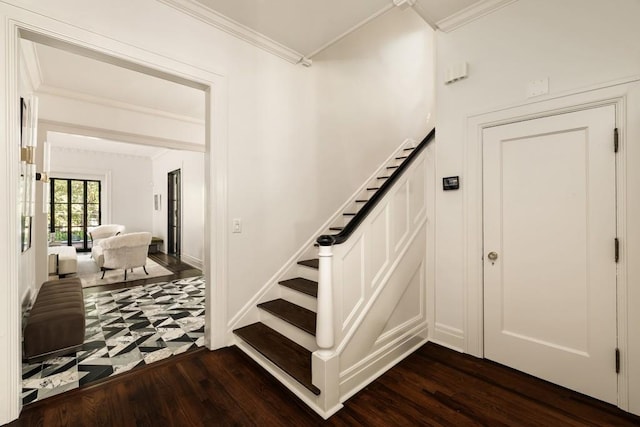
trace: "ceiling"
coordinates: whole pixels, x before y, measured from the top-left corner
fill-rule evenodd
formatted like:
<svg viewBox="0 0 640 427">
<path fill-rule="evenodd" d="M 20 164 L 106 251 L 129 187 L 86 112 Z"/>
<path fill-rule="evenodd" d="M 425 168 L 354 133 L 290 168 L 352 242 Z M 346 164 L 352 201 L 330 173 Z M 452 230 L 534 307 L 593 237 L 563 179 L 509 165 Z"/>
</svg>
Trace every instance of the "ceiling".
<svg viewBox="0 0 640 427">
<path fill-rule="evenodd" d="M 93 59 L 52 47 L 23 40 L 23 44 L 32 49 L 38 64 L 37 76 L 33 80 L 39 80 L 38 91 L 56 94 L 83 94 L 98 98 L 106 102 L 111 101 L 125 106 L 134 106 L 181 117 L 186 120 L 203 121 L 205 110 L 205 97 L 203 91 L 146 74 Z"/>
<path fill-rule="evenodd" d="M 438 29 L 455 28 L 448 22 L 453 19 L 458 26 L 515 0 L 214 0 L 159 0 L 291 61 L 310 65 L 309 58 L 376 17 L 398 6 L 404 8 L 411 6 L 431 26 Z M 87 102 L 143 112 L 204 125 L 205 94 L 200 90 L 48 46 L 23 40 L 22 50 L 32 85 L 39 93 L 82 100 Z M 96 147 L 96 139 L 69 138 L 66 146 L 90 143 Z M 122 145 L 107 146 L 112 142 L 102 140 L 102 151 L 126 150 Z M 154 156 L 153 150 L 139 150 L 134 147 L 127 150 L 130 154 Z M 287 52 L 286 57 L 279 54 L 278 50 Z M 255 44 L 256 38 L 264 41 Z M 224 25 L 219 25 L 220 19 L 224 20 Z"/>
<path fill-rule="evenodd" d="M 310 58 L 314 55 L 365 23 L 398 5 L 402 7 L 413 5 L 418 13 L 435 29 L 445 19 L 475 5 L 489 2 L 484 0 L 312 0 L 165 0 L 166 3 L 179 4 L 185 8 L 189 2 L 200 4 L 214 13 L 222 15 L 298 53 L 306 58 Z"/>
</svg>

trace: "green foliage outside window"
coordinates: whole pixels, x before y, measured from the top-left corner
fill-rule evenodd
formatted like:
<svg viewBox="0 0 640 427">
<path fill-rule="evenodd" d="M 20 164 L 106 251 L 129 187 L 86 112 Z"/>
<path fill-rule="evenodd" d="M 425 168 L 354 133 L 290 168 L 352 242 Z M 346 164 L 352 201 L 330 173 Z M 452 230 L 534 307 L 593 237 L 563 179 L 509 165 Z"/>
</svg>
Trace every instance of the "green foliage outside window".
<svg viewBox="0 0 640 427">
<path fill-rule="evenodd" d="M 101 221 L 100 214 L 101 210 L 100 201 L 100 195 L 101 189 L 99 181 L 60 179 L 52 179 L 50 212 L 48 216 L 48 225 L 50 232 L 54 234 L 55 241 L 63 244 L 72 245 L 81 250 L 88 248 L 87 228 L 99 225 Z"/>
</svg>

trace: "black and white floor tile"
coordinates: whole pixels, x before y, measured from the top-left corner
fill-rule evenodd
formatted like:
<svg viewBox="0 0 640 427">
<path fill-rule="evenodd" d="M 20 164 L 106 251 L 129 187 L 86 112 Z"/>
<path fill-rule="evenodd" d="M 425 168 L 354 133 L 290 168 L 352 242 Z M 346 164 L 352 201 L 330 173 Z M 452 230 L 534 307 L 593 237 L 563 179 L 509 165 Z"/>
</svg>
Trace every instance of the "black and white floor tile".
<svg viewBox="0 0 640 427">
<path fill-rule="evenodd" d="M 152 363 L 204 345 L 205 282 L 201 276 L 104 292 L 85 294 L 86 329 L 84 347 L 74 355 L 55 358 L 36 364 L 23 364 L 22 377 L 22 398 L 25 405 L 137 367 Z"/>
</svg>

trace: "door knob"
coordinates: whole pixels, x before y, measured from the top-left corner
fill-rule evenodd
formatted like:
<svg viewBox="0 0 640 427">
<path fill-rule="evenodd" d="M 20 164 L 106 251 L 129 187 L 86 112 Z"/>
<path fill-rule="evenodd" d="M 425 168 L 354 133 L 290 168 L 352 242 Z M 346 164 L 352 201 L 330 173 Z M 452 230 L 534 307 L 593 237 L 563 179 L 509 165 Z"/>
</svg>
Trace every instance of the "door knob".
<svg viewBox="0 0 640 427">
<path fill-rule="evenodd" d="M 498 256 L 498 254 L 497 253 L 492 251 L 493 252 L 489 252 L 489 254 L 487 256 L 489 260 L 493 261 L 497 260 Z"/>
</svg>

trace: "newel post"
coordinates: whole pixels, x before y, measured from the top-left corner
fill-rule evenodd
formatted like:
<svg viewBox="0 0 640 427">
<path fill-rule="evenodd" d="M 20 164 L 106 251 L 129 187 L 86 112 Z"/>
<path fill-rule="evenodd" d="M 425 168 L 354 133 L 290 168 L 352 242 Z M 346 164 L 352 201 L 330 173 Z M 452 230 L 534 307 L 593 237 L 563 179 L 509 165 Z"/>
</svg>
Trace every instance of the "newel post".
<svg viewBox="0 0 640 427">
<path fill-rule="evenodd" d="M 317 241 L 319 246 L 319 273 L 317 303 L 317 315 L 316 338 L 319 355 L 326 357 L 331 356 L 334 343 L 334 328 L 333 321 L 334 317 L 333 296 L 332 271 L 332 246 L 335 240 L 330 236 L 320 236 Z"/>
</svg>

